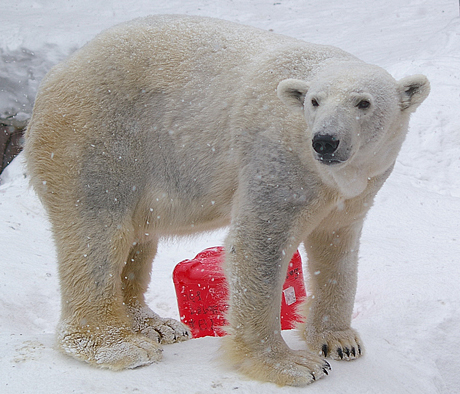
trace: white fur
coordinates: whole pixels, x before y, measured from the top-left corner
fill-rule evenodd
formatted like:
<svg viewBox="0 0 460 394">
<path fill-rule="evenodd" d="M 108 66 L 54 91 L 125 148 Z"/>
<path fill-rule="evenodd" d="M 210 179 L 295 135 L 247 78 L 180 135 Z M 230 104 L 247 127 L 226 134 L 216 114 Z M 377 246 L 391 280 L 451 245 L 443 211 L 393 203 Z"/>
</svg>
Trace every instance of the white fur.
<svg viewBox="0 0 460 394">
<path fill-rule="evenodd" d="M 41 85 L 27 134 L 25 150 L 32 182 L 49 213 L 57 248 L 62 295 L 62 314 L 57 344 L 64 352 L 92 364 L 115 369 L 130 368 L 160 360 L 161 344 L 188 339 L 189 333 L 180 323 L 158 317 L 145 303 L 144 297 L 157 244 L 160 237 L 205 230 L 231 224 L 226 244 L 226 270 L 230 289 L 229 334 L 222 348 L 228 359 L 248 376 L 281 384 L 304 385 L 325 375 L 330 367 L 322 358 L 355 359 L 364 351 L 358 335 L 350 326 L 355 291 L 359 238 L 364 217 L 381 185 L 389 175 L 406 132 L 409 116 L 428 94 L 429 84 L 424 76 L 407 77 L 398 83 L 382 69 L 362 62 L 337 48 L 315 45 L 260 30 L 209 18 L 173 16 L 159 16 L 136 20 L 107 30 L 50 72 Z M 290 257 L 302 241 L 308 253 L 313 297 L 305 308 L 306 324 L 302 331 L 313 353 L 290 350 L 281 338 L 279 316 L 282 283 Z M 328 161 L 311 147 L 316 136 L 325 135 L 339 145 Z"/>
</svg>

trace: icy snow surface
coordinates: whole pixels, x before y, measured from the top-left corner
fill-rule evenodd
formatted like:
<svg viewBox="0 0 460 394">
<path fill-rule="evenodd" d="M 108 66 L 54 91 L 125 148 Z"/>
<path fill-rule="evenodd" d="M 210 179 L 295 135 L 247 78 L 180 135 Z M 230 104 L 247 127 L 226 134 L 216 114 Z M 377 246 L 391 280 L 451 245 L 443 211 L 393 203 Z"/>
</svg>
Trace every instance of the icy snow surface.
<svg viewBox="0 0 460 394">
<path fill-rule="evenodd" d="M 331 362 L 333 370 L 329 376 L 305 388 L 278 387 L 272 384 L 247 380 L 217 362 L 219 338 L 203 338 L 164 347 L 164 360 L 160 363 L 133 370 L 117 372 L 96 369 L 58 353 L 53 346 L 55 328 L 59 317 L 59 293 L 55 253 L 46 216 L 36 196 L 28 187 L 20 157 L 11 164 L 0 180 L 0 376 L 0 393 L 279 393 L 304 393 L 449 394 L 460 393 L 460 264 L 460 32 L 459 3 L 455 0 L 364 1 L 248 0 L 160 0 L 70 1 L 22 0 L 3 2 L 0 15 L 0 117 L 18 112 L 29 112 L 38 83 L 49 67 L 83 44 L 101 30 L 116 23 L 148 14 L 183 13 L 218 17 L 260 27 L 318 43 L 336 45 L 367 61 L 384 67 L 397 78 L 416 73 L 426 74 L 432 83 L 432 93 L 412 118 L 410 131 L 393 173 L 381 191 L 365 225 L 360 256 L 360 276 L 353 323 L 365 341 L 367 353 L 362 359 L 349 363 Z M 150 305 L 164 317 L 179 317 L 171 275 L 176 263 L 208 247 L 222 244 L 225 234 L 223 230 L 191 239 L 170 240 L 161 244 L 147 298 Z M 304 348 L 293 332 L 284 332 L 291 347 Z"/>
</svg>

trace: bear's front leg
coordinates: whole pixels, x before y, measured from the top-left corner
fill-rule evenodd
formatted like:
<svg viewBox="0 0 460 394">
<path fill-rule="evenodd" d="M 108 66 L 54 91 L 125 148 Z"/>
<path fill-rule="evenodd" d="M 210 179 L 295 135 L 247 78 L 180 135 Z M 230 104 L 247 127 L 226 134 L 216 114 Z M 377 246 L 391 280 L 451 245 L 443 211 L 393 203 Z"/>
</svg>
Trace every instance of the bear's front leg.
<svg viewBox="0 0 460 394">
<path fill-rule="evenodd" d="M 363 353 L 363 345 L 357 332 L 351 328 L 351 321 L 357 282 L 357 267 L 359 240 L 363 221 L 359 221 L 342 228 L 334 230 L 327 229 L 318 229 L 311 233 L 304 244 L 308 255 L 308 263 L 310 278 L 309 289 L 313 294 L 305 305 L 307 318 L 303 334 L 309 346 L 315 354 L 333 358 L 337 360 L 351 360 L 360 357 Z"/>
<path fill-rule="evenodd" d="M 297 246 L 294 238 L 289 236 L 289 217 L 284 213 L 277 217 L 272 213 L 269 220 L 263 220 L 264 215 L 234 221 L 227 241 L 226 254 L 226 268 L 230 293 L 230 307 L 227 317 L 230 324 L 229 335 L 224 338 L 223 350 L 226 358 L 243 373 L 252 378 L 264 381 L 269 381 L 282 385 L 300 386 L 308 384 L 328 374 L 330 365 L 319 356 L 307 351 L 294 351 L 288 347 L 281 335 L 280 316 L 281 292 L 289 260 Z"/>
</svg>

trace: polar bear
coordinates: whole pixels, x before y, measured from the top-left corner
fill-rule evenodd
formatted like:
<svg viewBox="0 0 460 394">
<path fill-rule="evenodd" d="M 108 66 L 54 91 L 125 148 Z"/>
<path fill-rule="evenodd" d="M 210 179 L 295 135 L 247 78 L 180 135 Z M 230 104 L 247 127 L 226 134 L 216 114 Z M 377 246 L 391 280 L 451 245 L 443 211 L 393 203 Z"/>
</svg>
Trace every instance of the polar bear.
<svg viewBox="0 0 460 394">
<path fill-rule="evenodd" d="M 25 153 L 32 184 L 48 212 L 57 251 L 62 298 L 62 313 L 57 335 L 61 351 L 94 365 L 115 370 L 140 366 L 161 360 L 161 344 L 189 339 L 189 330 L 177 321 L 158 316 L 146 304 L 144 297 L 158 241 L 163 237 L 229 226 L 225 267 L 230 290 L 229 335 L 223 339 L 223 353 L 234 366 L 250 377 L 283 385 L 305 385 L 326 375 L 331 367 L 324 357 L 348 361 L 364 354 L 362 340 L 350 325 L 356 287 L 359 240 L 364 218 L 376 194 L 391 171 L 407 131 L 410 114 L 429 94 L 429 81 L 420 74 L 396 81 L 383 69 L 365 63 L 337 48 L 312 44 L 257 29 L 210 18 L 182 16 L 152 16 L 125 23 L 105 31 L 49 72 L 41 84 L 26 137 Z M 292 351 L 281 337 L 279 316 L 283 279 L 291 256 L 302 241 L 307 251 L 311 298 L 305 307 L 305 324 L 300 330 L 311 351 Z"/>
</svg>

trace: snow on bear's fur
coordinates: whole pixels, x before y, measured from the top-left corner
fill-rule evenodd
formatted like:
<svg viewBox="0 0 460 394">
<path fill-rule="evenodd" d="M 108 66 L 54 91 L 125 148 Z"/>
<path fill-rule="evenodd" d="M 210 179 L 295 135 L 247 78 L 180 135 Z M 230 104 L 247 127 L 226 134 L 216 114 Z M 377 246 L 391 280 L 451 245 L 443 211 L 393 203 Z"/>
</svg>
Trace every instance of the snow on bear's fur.
<svg viewBox="0 0 460 394">
<path fill-rule="evenodd" d="M 31 181 L 48 212 L 57 249 L 62 298 L 62 312 L 57 341 L 63 352 L 97 366 L 115 369 L 132 368 L 161 360 L 161 344 L 186 340 L 191 334 L 181 323 L 157 316 L 143 300 L 159 238 L 230 225 L 226 246 L 226 272 L 230 289 L 229 335 L 222 339 L 225 358 L 249 377 L 289 385 L 304 385 L 322 377 L 330 368 L 324 357 L 351 360 L 363 354 L 362 341 L 350 325 L 356 285 L 358 247 L 362 224 L 375 195 L 391 171 L 406 133 L 410 115 L 429 93 L 429 82 L 421 74 L 396 81 L 380 67 L 369 65 L 336 48 L 315 45 L 249 27 L 209 18 L 177 16 L 154 16 L 126 23 L 105 31 L 50 72 L 42 83 L 27 132 L 25 149 Z M 279 316 L 282 284 L 290 257 L 302 241 L 306 248 L 311 279 L 308 289 L 313 295 L 305 307 L 306 322 L 300 329 L 312 352 L 291 350 L 281 337 Z"/>
</svg>

